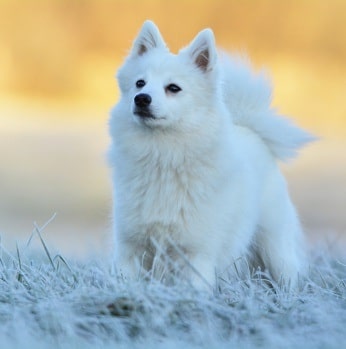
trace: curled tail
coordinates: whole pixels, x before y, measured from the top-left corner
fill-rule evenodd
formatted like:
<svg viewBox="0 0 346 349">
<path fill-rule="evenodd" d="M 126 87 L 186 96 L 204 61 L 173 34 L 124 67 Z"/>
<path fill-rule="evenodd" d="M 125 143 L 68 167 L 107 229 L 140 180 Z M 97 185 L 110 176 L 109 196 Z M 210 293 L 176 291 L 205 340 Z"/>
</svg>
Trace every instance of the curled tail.
<svg viewBox="0 0 346 349">
<path fill-rule="evenodd" d="M 292 121 L 278 114 L 275 110 L 271 108 L 271 85 L 265 73 L 254 74 L 246 61 L 236 57 L 230 57 L 225 55 L 221 55 L 222 66 L 223 90 L 224 101 L 232 116 L 234 123 L 251 129 L 261 137 L 276 158 L 284 161 L 296 156 L 298 151 L 301 147 L 316 139 L 312 135 L 296 126 Z"/>
</svg>

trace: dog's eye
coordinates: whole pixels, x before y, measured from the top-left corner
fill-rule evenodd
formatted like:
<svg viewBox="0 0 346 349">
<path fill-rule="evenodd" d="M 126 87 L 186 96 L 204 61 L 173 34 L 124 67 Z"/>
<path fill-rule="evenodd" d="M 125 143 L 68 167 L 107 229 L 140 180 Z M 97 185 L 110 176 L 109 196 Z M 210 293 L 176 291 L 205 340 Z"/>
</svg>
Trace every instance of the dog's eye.
<svg viewBox="0 0 346 349">
<path fill-rule="evenodd" d="M 179 86 L 178 86 L 174 84 L 170 84 L 166 87 L 166 91 L 168 91 L 172 93 L 177 93 L 182 90 L 181 89 Z"/>
<path fill-rule="evenodd" d="M 145 84 L 146 84 L 144 80 L 141 79 L 136 82 L 136 86 L 137 88 L 141 88 L 145 86 Z"/>
</svg>

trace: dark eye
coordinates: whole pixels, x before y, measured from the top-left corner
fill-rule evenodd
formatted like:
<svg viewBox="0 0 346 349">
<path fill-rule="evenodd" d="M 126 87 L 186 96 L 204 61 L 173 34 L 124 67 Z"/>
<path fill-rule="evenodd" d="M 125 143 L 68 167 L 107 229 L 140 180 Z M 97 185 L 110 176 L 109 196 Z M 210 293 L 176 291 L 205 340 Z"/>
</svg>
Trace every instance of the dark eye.
<svg viewBox="0 0 346 349">
<path fill-rule="evenodd" d="M 141 88 L 145 86 L 145 84 L 146 84 L 144 80 L 141 79 L 136 82 L 136 86 L 137 88 Z"/>
<path fill-rule="evenodd" d="M 182 90 L 181 89 L 179 86 L 178 86 L 174 84 L 169 84 L 166 88 L 166 90 L 172 93 L 177 93 Z"/>
</svg>

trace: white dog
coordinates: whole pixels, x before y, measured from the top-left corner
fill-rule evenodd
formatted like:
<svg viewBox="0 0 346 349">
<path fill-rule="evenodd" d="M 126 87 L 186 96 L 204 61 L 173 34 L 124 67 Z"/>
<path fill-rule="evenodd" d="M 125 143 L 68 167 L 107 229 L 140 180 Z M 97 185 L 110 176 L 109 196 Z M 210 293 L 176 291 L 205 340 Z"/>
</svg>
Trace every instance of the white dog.
<svg viewBox="0 0 346 349">
<path fill-rule="evenodd" d="M 156 26 L 151 21 L 146 21 L 134 43 L 128 58 L 117 74 L 121 93 L 120 100 L 113 110 L 110 122 L 111 143 L 110 160 L 113 169 L 114 197 L 114 217 L 117 265 L 126 277 L 137 277 L 139 270 L 160 270 L 160 277 L 167 279 L 174 264 L 174 271 L 197 285 L 204 280 L 214 285 L 215 276 L 225 271 L 238 257 L 256 255 L 275 279 L 294 283 L 304 264 L 302 230 L 287 190 L 285 181 L 277 165 L 277 161 L 292 158 L 301 146 L 313 138 L 276 113 L 271 107 L 271 90 L 264 74 L 254 75 L 248 67 L 238 59 L 217 52 L 212 31 L 208 29 L 201 31 L 191 43 L 176 55 L 169 52 Z M 162 267 L 164 259 L 167 266 Z"/>
</svg>

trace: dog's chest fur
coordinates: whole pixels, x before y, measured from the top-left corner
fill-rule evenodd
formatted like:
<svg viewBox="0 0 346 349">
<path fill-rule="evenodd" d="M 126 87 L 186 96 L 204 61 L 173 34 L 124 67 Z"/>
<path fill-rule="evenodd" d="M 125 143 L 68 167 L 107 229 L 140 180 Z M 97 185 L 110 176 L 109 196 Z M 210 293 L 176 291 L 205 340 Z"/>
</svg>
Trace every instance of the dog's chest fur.
<svg viewBox="0 0 346 349">
<path fill-rule="evenodd" d="M 208 157 L 203 153 L 199 154 L 188 152 L 186 148 L 159 149 L 157 147 L 132 157 L 131 161 L 127 157 L 127 165 L 122 172 L 120 186 L 123 190 L 120 196 L 121 200 L 120 205 L 123 224 L 124 239 L 132 238 L 141 239 L 145 236 L 152 235 L 161 238 L 165 234 L 180 239 L 184 236 L 190 235 L 206 219 L 210 212 L 211 203 L 214 199 L 219 186 L 215 155 Z"/>
</svg>

